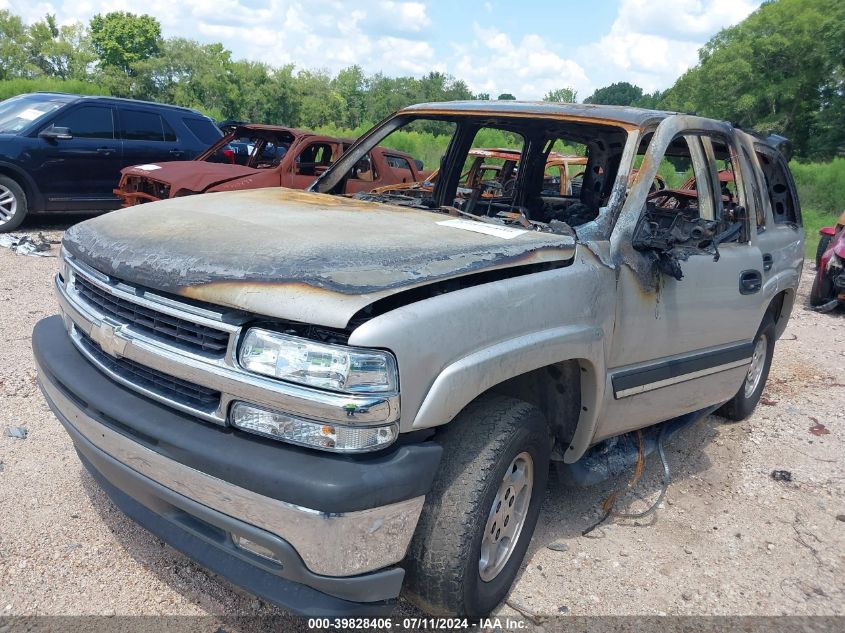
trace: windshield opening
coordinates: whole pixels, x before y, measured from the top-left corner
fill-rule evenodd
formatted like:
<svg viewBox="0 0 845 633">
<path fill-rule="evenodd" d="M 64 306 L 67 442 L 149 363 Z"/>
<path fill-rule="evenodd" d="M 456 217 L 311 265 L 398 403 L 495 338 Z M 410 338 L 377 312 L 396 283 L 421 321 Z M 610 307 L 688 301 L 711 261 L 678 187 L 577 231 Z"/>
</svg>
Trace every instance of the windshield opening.
<svg viewBox="0 0 845 633">
<path fill-rule="evenodd" d="M 486 221 L 523 224 L 527 226 L 557 222 L 575 227 L 594 220 L 610 199 L 627 136 L 625 129 L 609 123 L 554 119 L 450 115 L 399 115 L 381 126 L 343 157 L 313 185 L 313 191 L 351 196 L 366 200 L 467 216 Z M 377 146 L 401 150 L 423 165 L 422 175 L 412 182 L 401 182 L 373 188 L 350 188 L 349 183 L 357 156 L 373 150 Z"/>
<path fill-rule="evenodd" d="M 30 127 L 50 113 L 68 103 L 65 99 L 40 95 L 24 95 L 5 100 L 0 103 L 0 133 L 17 134 Z"/>
<path fill-rule="evenodd" d="M 294 139 L 293 133 L 285 129 L 276 130 L 268 129 L 254 129 L 246 127 L 238 127 L 233 131 L 210 148 L 196 160 L 219 163 L 240 165 L 257 169 L 268 169 L 277 167 L 281 162 Z"/>
</svg>

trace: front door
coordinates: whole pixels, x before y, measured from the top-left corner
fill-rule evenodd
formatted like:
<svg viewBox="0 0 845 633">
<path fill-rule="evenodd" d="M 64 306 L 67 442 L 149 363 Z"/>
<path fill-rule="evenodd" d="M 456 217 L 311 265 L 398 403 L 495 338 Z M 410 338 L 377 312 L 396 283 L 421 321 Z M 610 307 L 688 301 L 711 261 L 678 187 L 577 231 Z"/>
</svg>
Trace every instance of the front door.
<svg viewBox="0 0 845 633">
<path fill-rule="evenodd" d="M 99 105 L 80 105 L 61 113 L 44 128 L 67 128 L 71 138 L 36 138 L 32 152 L 32 175 L 44 196 L 47 210 L 96 210 L 119 207 L 119 201 L 111 192 L 118 182 L 122 163 L 122 144 L 115 134 L 114 111 L 111 107 Z"/>
<path fill-rule="evenodd" d="M 697 182 L 694 190 L 660 190 L 649 195 L 643 213 L 650 220 L 667 225 L 678 215 L 685 222 L 674 225 L 684 232 L 695 226 L 707 227 L 708 220 L 718 223 L 712 229 L 719 234 L 729 228 L 740 231 L 718 246 L 718 254 L 707 240 L 687 242 L 687 248 L 673 253 L 683 278 L 676 279 L 667 264 L 651 286 L 629 266 L 620 267 L 615 333 L 609 355 L 609 375 L 606 417 L 610 422 L 600 431 L 603 438 L 731 399 L 743 382 L 753 350 L 752 341 L 760 324 L 764 305 L 762 252 L 750 239 L 753 226 L 746 214 L 746 194 L 739 176 L 742 169 L 731 141 L 724 137 L 695 134 L 673 138 L 667 147 L 677 165 L 691 165 Z M 729 186 L 718 179 L 718 169 L 729 169 L 738 175 Z M 657 252 L 634 252 L 633 257 L 652 257 Z"/>
</svg>

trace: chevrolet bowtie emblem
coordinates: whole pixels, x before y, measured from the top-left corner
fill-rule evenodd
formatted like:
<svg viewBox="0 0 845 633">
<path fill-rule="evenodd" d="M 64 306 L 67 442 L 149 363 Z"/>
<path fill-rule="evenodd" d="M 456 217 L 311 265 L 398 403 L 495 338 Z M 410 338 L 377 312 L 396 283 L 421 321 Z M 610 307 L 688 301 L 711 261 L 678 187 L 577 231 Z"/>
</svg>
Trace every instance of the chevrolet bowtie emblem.
<svg viewBox="0 0 845 633">
<path fill-rule="evenodd" d="M 115 327 L 108 323 L 102 322 L 99 326 L 93 329 L 92 336 L 96 341 L 104 352 L 111 356 L 118 358 L 122 356 L 126 345 L 126 340 L 117 334 L 119 326 Z"/>
</svg>

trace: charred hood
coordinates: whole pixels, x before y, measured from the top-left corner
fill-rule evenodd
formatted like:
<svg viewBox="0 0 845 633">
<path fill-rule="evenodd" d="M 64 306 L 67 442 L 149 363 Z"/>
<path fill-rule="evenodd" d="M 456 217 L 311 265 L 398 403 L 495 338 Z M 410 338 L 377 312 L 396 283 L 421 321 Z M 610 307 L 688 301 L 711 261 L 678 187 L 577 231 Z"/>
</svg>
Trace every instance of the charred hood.
<svg viewBox="0 0 845 633">
<path fill-rule="evenodd" d="M 438 223 L 452 219 L 442 214 L 280 188 L 269 188 L 184 197 L 127 208 L 79 224 L 65 232 L 64 245 L 71 254 L 112 277 L 160 291 L 272 317 L 343 328 L 354 314 L 374 302 L 411 289 L 459 277 L 523 266 L 570 261 L 576 246 L 571 236 L 528 231 L 507 239 Z M 469 219 L 469 225 L 486 226 Z"/>
<path fill-rule="evenodd" d="M 224 163 L 217 163 L 202 161 L 172 161 L 125 168 L 122 173 L 127 175 L 148 178 L 170 185 L 173 192 L 184 190 L 201 193 L 211 187 L 236 179 L 260 173 L 260 170 L 249 167 Z"/>
</svg>

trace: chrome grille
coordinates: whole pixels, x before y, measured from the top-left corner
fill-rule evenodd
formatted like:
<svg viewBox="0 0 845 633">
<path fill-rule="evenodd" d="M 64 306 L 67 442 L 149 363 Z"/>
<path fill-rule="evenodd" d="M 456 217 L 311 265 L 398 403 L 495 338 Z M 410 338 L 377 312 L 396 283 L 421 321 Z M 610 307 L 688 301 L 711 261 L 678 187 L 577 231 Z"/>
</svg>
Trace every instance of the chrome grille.
<svg viewBox="0 0 845 633">
<path fill-rule="evenodd" d="M 191 351 L 219 357 L 225 353 L 229 340 L 229 333 L 155 310 L 110 294 L 77 273 L 74 277 L 74 289 L 83 300 L 104 314 L 132 327 L 178 345 Z"/>
<path fill-rule="evenodd" d="M 114 358 L 103 351 L 100 346 L 84 334 L 79 333 L 79 340 L 84 349 L 95 362 L 116 376 L 154 394 L 180 404 L 209 413 L 214 412 L 219 406 L 221 394 L 217 391 L 168 375 L 125 358 Z"/>
</svg>

